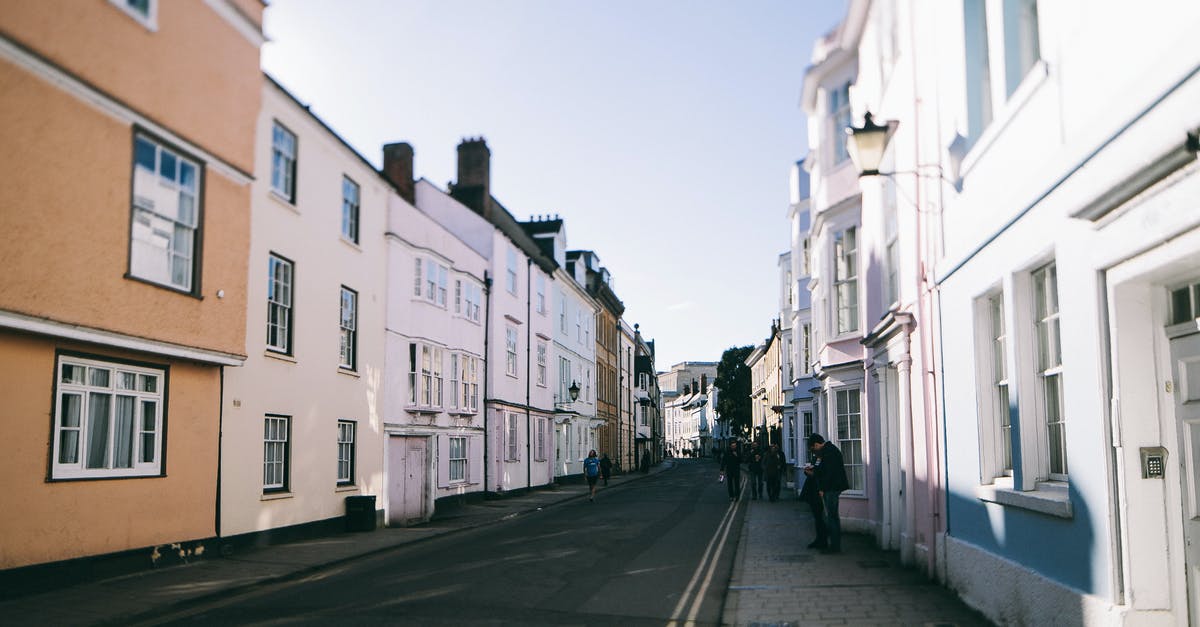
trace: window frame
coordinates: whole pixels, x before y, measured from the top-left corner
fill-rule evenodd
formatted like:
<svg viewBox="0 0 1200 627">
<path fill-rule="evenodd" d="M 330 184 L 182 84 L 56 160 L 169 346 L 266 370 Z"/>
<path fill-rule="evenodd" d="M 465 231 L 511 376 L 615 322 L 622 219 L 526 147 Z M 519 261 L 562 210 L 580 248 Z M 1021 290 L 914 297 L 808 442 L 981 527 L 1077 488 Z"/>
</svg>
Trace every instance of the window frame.
<svg viewBox="0 0 1200 627">
<path fill-rule="evenodd" d="M 338 431 L 337 436 L 337 486 L 343 486 L 356 485 L 357 439 L 357 422 L 340 418 L 337 422 Z M 348 472 L 344 479 L 342 474 L 343 465 L 347 466 Z M 343 438 L 348 427 L 350 440 Z"/>
<path fill-rule="evenodd" d="M 846 143 L 845 129 L 851 126 L 852 121 L 851 117 L 850 90 L 853 81 L 847 80 L 828 90 L 828 98 L 827 102 L 830 138 L 830 145 L 829 162 L 831 168 L 838 168 L 849 162 L 849 153 Z"/>
<path fill-rule="evenodd" d="M 539 340 L 537 343 L 537 365 L 536 384 L 540 387 L 547 387 L 547 374 L 548 344 L 545 340 Z"/>
<path fill-rule="evenodd" d="M 519 336 L 515 325 L 506 325 L 506 341 L 505 345 L 506 351 L 505 372 L 508 377 L 518 377 L 519 365 L 518 348 Z"/>
<path fill-rule="evenodd" d="M 290 476 L 292 421 L 292 416 L 268 413 L 264 415 L 263 458 L 263 494 L 286 493 L 290 491 Z M 282 440 L 276 439 L 268 440 L 268 421 L 280 421 L 284 427 Z M 281 479 L 276 483 L 267 483 L 268 464 L 278 464 L 280 468 L 279 472 Z M 281 460 L 268 459 L 269 444 L 280 444 Z"/>
<path fill-rule="evenodd" d="M 347 175 L 343 175 L 342 188 L 342 204 L 341 237 L 347 241 L 356 245 L 360 244 L 360 229 L 361 187 Z M 347 194 L 348 189 L 354 190 L 353 199 L 349 198 Z"/>
<path fill-rule="evenodd" d="M 519 414 L 515 412 L 505 412 L 505 418 L 506 422 L 505 429 L 505 461 L 520 461 L 519 432 Z"/>
<path fill-rule="evenodd" d="M 859 274 L 857 224 L 838 231 L 834 234 L 833 251 L 833 290 L 834 294 L 833 305 L 833 324 L 838 336 L 853 334 L 859 331 L 860 301 L 858 291 L 858 275 Z M 847 312 L 845 318 L 847 326 L 843 327 L 843 310 Z M 843 304 L 843 297 L 852 300 L 850 304 Z M 846 245 L 848 239 L 853 246 L 847 250 Z"/>
<path fill-rule="evenodd" d="M 154 477 L 166 475 L 166 439 L 170 366 L 62 350 L 55 353 L 53 392 L 48 458 L 47 481 L 60 481 Z M 92 434 L 90 409 L 94 394 L 107 396 L 105 467 L 88 468 L 89 439 Z M 116 452 L 118 397 L 133 398 L 130 420 L 129 467 L 114 467 Z M 76 425 L 64 425 L 65 396 L 79 397 Z M 75 462 L 63 461 L 64 428 L 75 433 Z M 66 366 L 83 368 L 83 382 L 65 381 Z M 154 428 L 147 431 L 144 414 L 146 403 L 154 403 Z M 91 369 L 108 372 L 106 385 L 91 383 Z M 152 434 L 154 461 L 145 461 L 145 435 Z M 132 375 L 135 389 L 119 386 L 120 374 Z M 153 377 L 155 390 L 144 390 L 144 378 Z"/>
<path fill-rule="evenodd" d="M 467 436 L 449 435 L 447 445 L 447 458 L 448 466 L 447 483 L 465 483 L 469 481 L 469 442 Z M 457 440 L 461 447 L 461 457 L 455 457 L 455 446 Z M 459 476 L 455 477 L 457 467 Z"/>
<path fill-rule="evenodd" d="M 1039 427 L 1039 439 L 1043 439 L 1045 455 L 1039 462 L 1039 477 L 1044 476 L 1051 481 L 1067 481 L 1069 471 L 1065 430 L 1066 422 L 1064 407 L 1062 354 L 1061 345 L 1061 313 L 1058 286 L 1056 261 L 1052 261 L 1030 272 L 1032 295 L 1034 331 L 1033 338 L 1034 375 L 1038 381 L 1033 387 Z M 1054 402 L 1057 420 L 1051 420 L 1050 401 L 1047 395 L 1047 381 L 1051 377 L 1055 382 Z M 1039 302 L 1039 275 L 1044 273 L 1048 278 L 1043 278 L 1042 293 L 1049 299 L 1044 303 Z M 1059 427 L 1059 445 L 1055 448 L 1053 434 L 1055 425 Z M 1047 342 L 1053 341 L 1053 345 L 1043 346 L 1041 328 L 1046 330 L 1045 336 Z M 1056 448 L 1060 456 L 1060 465 L 1056 468 L 1054 452 Z M 1043 304 L 1048 309 L 1043 313 L 1040 308 Z M 1048 310 L 1050 306 L 1054 307 L 1053 311 Z"/>
<path fill-rule="evenodd" d="M 277 197 L 292 205 L 296 204 L 297 197 L 298 145 L 298 135 L 277 119 L 273 119 L 271 151 L 271 171 L 270 190 Z M 283 154 L 276 142 L 276 134 L 277 130 L 291 137 L 292 143 L 291 155 Z M 282 178 L 283 188 L 277 187 L 277 154 L 287 160 L 285 164 L 285 171 L 279 174 Z"/>
<path fill-rule="evenodd" d="M 863 431 L 862 393 L 861 386 L 854 384 L 831 389 L 834 424 L 838 446 L 842 453 L 849 487 L 847 492 L 858 494 L 865 494 L 867 490 L 865 435 Z M 846 397 L 846 430 L 842 430 L 842 410 L 838 400 L 844 393 Z M 847 445 L 850 442 L 857 442 L 857 461 L 852 461 L 852 457 Z M 853 437 L 851 415 L 857 416 L 858 437 Z M 854 399 L 857 404 L 857 412 L 849 411 L 850 399 Z M 851 468 L 857 468 L 860 472 L 852 472 Z M 860 481 L 861 485 L 856 487 L 856 480 Z"/>
<path fill-rule="evenodd" d="M 142 282 L 199 298 L 201 294 L 202 255 L 205 214 L 204 214 L 206 175 L 205 162 L 141 126 L 135 126 L 132 133 L 130 175 L 129 220 L 126 278 Z M 190 253 L 187 286 L 181 286 L 173 281 L 174 261 L 176 257 L 175 238 L 171 237 L 167 252 L 170 262 L 166 268 L 167 278 L 166 282 L 136 273 L 134 261 L 136 240 L 134 236 L 134 229 L 138 222 L 138 211 L 146 212 L 153 218 L 170 221 L 173 227 L 183 226 L 191 229 Z M 171 154 L 176 163 L 175 180 L 170 182 L 179 190 L 182 183 L 183 164 L 190 166 L 195 172 L 192 219 L 191 226 L 178 219 L 178 205 L 174 217 L 154 211 L 152 198 L 149 206 L 139 206 L 138 195 L 138 145 L 140 139 L 155 147 L 155 164 L 151 175 L 156 184 L 162 179 L 161 153 L 166 152 Z"/>
<path fill-rule="evenodd" d="M 295 293 L 296 275 L 294 262 L 287 258 L 271 251 L 268 255 L 268 279 L 267 314 L 266 318 L 267 330 L 266 349 L 272 352 L 292 356 L 294 352 L 295 306 Z M 289 269 L 289 282 L 287 286 L 288 299 L 286 304 L 273 302 L 271 295 L 272 291 L 277 289 L 275 285 L 275 274 L 273 264 L 276 261 Z M 286 316 L 285 346 L 281 346 L 271 343 L 272 315 L 272 307 L 278 306 Z M 276 328 L 280 325 L 276 323 Z"/>
<path fill-rule="evenodd" d="M 547 315 L 546 298 L 546 276 L 539 272 L 536 278 L 536 312 L 542 315 Z"/>
<path fill-rule="evenodd" d="M 506 288 L 508 292 L 514 296 L 518 294 L 517 269 L 517 256 L 516 249 L 510 245 L 507 249 L 506 254 L 507 267 L 506 268 Z"/>
<path fill-rule="evenodd" d="M 357 361 L 358 353 L 357 348 L 358 292 L 343 285 L 340 289 L 339 344 L 339 368 L 351 371 L 357 371 Z M 347 327 L 346 308 L 347 296 L 350 297 L 351 308 L 349 322 L 351 326 Z"/>
<path fill-rule="evenodd" d="M 1005 291 L 1002 286 L 996 286 L 976 299 L 974 305 L 976 356 L 976 375 L 979 424 L 980 484 L 993 484 L 997 479 L 1012 477 L 1016 460 L 1013 454 L 1013 437 L 1019 434 L 1014 419 L 1012 376 L 1008 353 L 1011 337 L 1011 322 L 1006 314 Z"/>
</svg>

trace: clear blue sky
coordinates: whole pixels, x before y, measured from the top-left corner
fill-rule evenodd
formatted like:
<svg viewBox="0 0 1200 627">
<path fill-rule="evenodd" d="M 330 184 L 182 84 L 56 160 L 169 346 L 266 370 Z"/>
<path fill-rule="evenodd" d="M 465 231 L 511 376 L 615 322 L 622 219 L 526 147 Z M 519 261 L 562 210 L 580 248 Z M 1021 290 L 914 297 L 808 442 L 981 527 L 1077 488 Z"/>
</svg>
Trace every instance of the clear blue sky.
<svg viewBox="0 0 1200 627">
<path fill-rule="evenodd" d="M 778 310 L 777 256 L 788 248 L 787 185 L 790 165 L 806 153 L 805 121 L 798 105 L 801 82 L 815 39 L 832 28 L 845 12 L 845 0 L 710 1 L 706 0 L 509 0 L 503 1 L 413 0 L 275 0 L 267 10 L 263 67 L 378 167 L 384 142 L 409 141 L 416 152 L 416 173 L 443 187 L 456 177 L 455 147 L 464 136 L 484 136 L 492 150 L 492 193 L 519 219 L 553 213 L 565 218 L 569 248 L 594 250 L 611 272 L 630 323 L 639 323 L 646 338 L 656 340 L 659 370 L 683 360 L 718 360 L 724 348 L 761 342 Z"/>
</svg>

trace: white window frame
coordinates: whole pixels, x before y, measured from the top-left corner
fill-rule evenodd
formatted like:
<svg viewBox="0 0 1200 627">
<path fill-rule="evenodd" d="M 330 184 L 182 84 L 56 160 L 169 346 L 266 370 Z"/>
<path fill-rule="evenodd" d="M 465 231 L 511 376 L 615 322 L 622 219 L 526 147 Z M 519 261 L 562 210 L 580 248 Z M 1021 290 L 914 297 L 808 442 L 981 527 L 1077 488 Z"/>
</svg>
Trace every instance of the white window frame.
<svg viewBox="0 0 1200 627">
<path fill-rule="evenodd" d="M 272 155 L 271 188 L 273 193 L 290 204 L 296 204 L 296 180 L 298 157 L 298 136 L 277 120 L 273 120 L 272 133 Z"/>
<path fill-rule="evenodd" d="M 459 352 L 449 352 L 450 363 L 449 372 L 449 387 L 450 393 L 447 407 L 451 410 L 457 410 L 460 406 L 460 395 L 463 389 L 460 387 L 461 377 L 461 371 L 460 360 L 464 358 Z"/>
<path fill-rule="evenodd" d="M 268 414 L 264 417 L 263 493 L 286 492 L 290 490 L 290 470 L 291 416 Z"/>
<path fill-rule="evenodd" d="M 337 486 L 355 485 L 356 463 L 356 438 L 357 422 L 348 420 L 337 420 Z"/>
<path fill-rule="evenodd" d="M 1012 398 L 1008 362 L 1008 321 L 1005 314 L 1004 289 L 999 287 L 979 297 L 974 304 L 976 327 L 976 372 L 979 424 L 980 466 L 980 484 L 992 484 L 997 478 L 1013 476 L 1013 424 L 1010 406 Z"/>
<path fill-rule="evenodd" d="M 268 276 L 267 329 L 266 348 L 271 351 L 291 355 L 293 351 L 293 302 L 295 278 L 294 262 L 274 253 L 270 253 L 268 261 Z"/>
<path fill-rule="evenodd" d="M 1040 463 L 1040 474 L 1053 481 L 1066 481 L 1068 477 L 1063 386 L 1060 313 L 1057 289 L 1057 271 L 1055 262 L 1051 262 L 1031 272 L 1034 332 L 1033 352 L 1037 382 L 1033 389 L 1037 405 L 1037 416 L 1042 438 L 1046 439 L 1045 446 L 1046 456 Z M 1054 391 L 1049 391 L 1050 381 L 1054 381 Z M 1057 431 L 1059 442 L 1055 445 L 1055 435 Z"/>
<path fill-rule="evenodd" d="M 409 342 L 409 370 L 408 375 L 409 393 L 408 404 L 411 406 L 418 406 L 420 384 L 420 365 L 421 344 L 417 342 Z"/>
<path fill-rule="evenodd" d="M 518 333 L 516 327 L 512 325 L 506 325 L 506 364 L 505 371 L 507 376 L 514 377 L 518 377 Z"/>
<path fill-rule="evenodd" d="M 565 294 L 560 295 L 559 310 L 560 331 L 564 336 L 568 334 L 567 317 L 567 300 Z"/>
<path fill-rule="evenodd" d="M 357 245 L 359 241 L 359 229 L 361 194 L 360 186 L 347 176 L 343 174 L 342 187 L 342 203 L 341 236 L 346 240 Z"/>
<path fill-rule="evenodd" d="M 448 465 L 448 482 L 453 483 L 462 483 L 468 481 L 468 438 L 464 436 L 449 436 L 447 449 Z"/>
<path fill-rule="evenodd" d="M 861 388 L 856 385 L 831 389 L 833 414 L 839 447 L 842 453 L 849 486 L 848 492 L 857 493 L 866 493 L 865 441 L 862 426 L 862 399 Z M 847 400 L 844 407 L 840 402 L 843 397 Z M 854 408 L 850 407 L 853 400 Z"/>
<path fill-rule="evenodd" d="M 432 380 L 433 384 L 432 399 L 432 406 L 439 408 L 443 407 L 444 397 L 444 353 L 442 348 L 434 346 L 432 349 Z"/>
<path fill-rule="evenodd" d="M 547 452 L 546 448 L 547 440 L 547 418 L 538 417 L 536 423 L 536 443 L 534 447 L 535 461 L 545 461 L 547 458 Z"/>
<path fill-rule="evenodd" d="M 146 0 L 147 5 L 147 9 L 144 14 L 135 7 L 131 5 L 131 0 L 109 0 L 110 4 L 114 5 L 147 29 L 152 32 L 157 32 L 158 0 Z"/>
<path fill-rule="evenodd" d="M 544 274 L 538 273 L 536 279 L 536 312 L 544 316 L 547 312 L 546 301 L 546 277 Z"/>
<path fill-rule="evenodd" d="M 477 413 L 479 409 L 479 361 L 477 357 L 473 356 L 467 356 L 462 362 L 464 370 L 463 377 L 464 395 L 467 396 L 467 409 L 472 413 Z"/>
<path fill-rule="evenodd" d="M 812 367 L 813 363 L 812 356 L 812 327 L 811 323 L 807 322 L 800 325 L 801 339 L 800 356 L 802 374 L 808 374 L 812 372 Z"/>
<path fill-rule="evenodd" d="M 571 376 L 572 369 L 570 360 L 566 357 L 560 355 L 559 364 L 559 387 L 558 402 L 563 404 L 572 403 L 569 393 L 569 388 L 572 381 Z"/>
<path fill-rule="evenodd" d="M 137 132 L 134 136 L 130 239 L 129 248 L 129 276 L 186 293 L 198 294 L 199 272 L 196 264 L 198 235 L 201 231 L 201 194 L 204 172 L 199 162 L 143 132 Z"/>
<path fill-rule="evenodd" d="M 506 432 L 505 441 L 506 461 L 520 461 L 519 432 L 519 414 L 514 412 L 505 412 L 506 422 Z"/>
<path fill-rule="evenodd" d="M 454 313 L 457 315 L 462 315 L 463 311 L 463 282 L 460 278 L 455 280 L 454 305 Z"/>
<path fill-rule="evenodd" d="M 516 296 L 518 292 L 517 281 L 517 256 L 515 248 L 509 246 L 506 252 L 507 265 L 506 274 L 506 288 L 509 293 Z"/>
<path fill-rule="evenodd" d="M 845 129 L 851 125 L 851 108 L 849 99 L 850 81 L 845 81 L 828 91 L 828 110 L 830 127 L 829 132 L 831 151 L 829 156 L 831 167 L 837 167 L 849 161 L 849 154 L 846 145 Z"/>
<path fill-rule="evenodd" d="M 58 356 L 55 371 L 55 399 L 51 459 L 51 480 L 160 476 L 164 470 L 162 466 L 165 422 L 165 391 L 167 383 L 167 369 L 64 354 Z M 126 445 L 128 465 L 118 467 L 118 415 L 123 398 L 130 411 L 125 414 L 127 428 L 122 431 L 130 438 Z M 91 464 L 93 439 L 99 435 L 103 435 L 103 449 L 95 467 Z M 104 433 L 100 434 L 93 427 L 104 424 Z"/>
<path fill-rule="evenodd" d="M 346 370 L 355 371 L 357 367 L 357 312 L 358 292 L 342 285 L 340 292 L 340 305 L 339 328 L 340 335 L 339 350 L 339 367 Z"/>
<path fill-rule="evenodd" d="M 537 344 L 537 371 L 536 382 L 539 387 L 547 387 L 547 369 L 548 347 L 547 343 L 540 339 Z"/>
<path fill-rule="evenodd" d="M 858 254 L 857 227 L 851 226 L 836 233 L 834 240 L 834 298 L 833 323 L 838 335 L 854 333 L 859 330 Z"/>
<path fill-rule="evenodd" d="M 967 117 L 966 138 L 973 144 L 1001 117 L 1007 117 L 1003 111 L 1009 101 L 1021 100 L 1017 93 L 1041 62 L 1040 29 L 1037 0 L 964 0 L 962 4 L 964 35 L 965 102 Z"/>
</svg>

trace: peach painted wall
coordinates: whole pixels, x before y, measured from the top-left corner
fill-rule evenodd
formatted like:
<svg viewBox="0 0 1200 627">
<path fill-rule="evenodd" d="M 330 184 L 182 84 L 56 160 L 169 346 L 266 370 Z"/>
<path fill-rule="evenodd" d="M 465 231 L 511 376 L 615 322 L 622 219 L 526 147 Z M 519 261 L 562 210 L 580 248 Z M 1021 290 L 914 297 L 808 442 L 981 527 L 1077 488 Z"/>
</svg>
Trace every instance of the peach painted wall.
<svg viewBox="0 0 1200 627">
<path fill-rule="evenodd" d="M 0 61 L 0 143 L 21 149 L 0 151 L 0 169 L 7 183 L 0 187 L 0 229 L 7 243 L 0 250 L 0 309 L 180 344 L 239 354 L 244 352 L 246 262 L 249 246 L 249 188 L 206 168 L 202 194 L 201 299 L 124 277 L 129 264 L 133 127 L 104 114 L 19 67 Z M 242 108 L 257 107 L 258 94 Z M 215 298 L 217 289 L 224 289 L 225 298 Z"/>
<path fill-rule="evenodd" d="M 258 46 L 239 32 L 201 0 L 175 0 L 158 2 L 157 31 L 152 31 L 106 0 L 77 1 L 69 0 L 0 0 L 0 32 L 74 75 L 246 172 L 252 171 L 256 116 L 260 85 Z M 242 2 L 237 5 L 243 13 L 254 4 Z"/>
<path fill-rule="evenodd" d="M 220 368 L 165 360 L 149 355 L 114 351 L 94 346 L 0 331 L 0 378 L 6 390 L 38 390 L 33 394 L 6 394 L 0 406 L 0 441 L 4 442 L 4 454 L 0 456 L 0 476 L 5 477 L 5 489 L 0 497 L 0 550 L 0 569 L 208 538 L 215 534 L 215 516 L 219 412 Z M 105 357 L 169 365 L 167 395 L 165 477 L 47 482 L 52 433 L 53 387 L 55 376 L 55 351 L 60 348 Z"/>
</svg>

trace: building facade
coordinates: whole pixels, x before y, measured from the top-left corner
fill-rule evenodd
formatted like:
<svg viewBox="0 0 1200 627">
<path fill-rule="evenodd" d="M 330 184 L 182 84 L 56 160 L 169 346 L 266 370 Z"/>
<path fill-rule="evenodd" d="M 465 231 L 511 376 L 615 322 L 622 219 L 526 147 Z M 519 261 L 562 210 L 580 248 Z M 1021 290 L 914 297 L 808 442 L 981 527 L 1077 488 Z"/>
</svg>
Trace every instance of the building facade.
<svg viewBox="0 0 1200 627">
<path fill-rule="evenodd" d="M 0 225 L 8 235 L 0 256 L 6 264 L 0 279 L 0 367 L 6 390 L 0 425 L 6 452 L 0 464 L 6 479 L 6 506 L 0 513 L 0 570 L 97 555 L 154 565 L 177 555 L 156 547 L 178 543 L 185 555 L 200 554 L 218 532 L 217 495 L 223 372 L 245 360 L 248 259 L 256 123 L 262 86 L 258 68 L 263 4 L 250 0 L 150 4 L 145 9 L 116 2 L 6 2 L 0 13 L 1 136 L 6 184 L 0 188 Z M 186 78 L 198 75 L 222 77 L 205 84 Z M 63 167 L 65 154 L 76 167 Z"/>
</svg>

